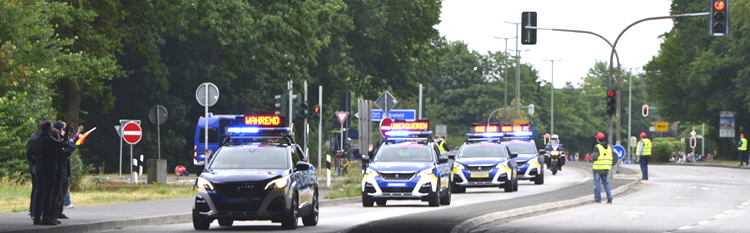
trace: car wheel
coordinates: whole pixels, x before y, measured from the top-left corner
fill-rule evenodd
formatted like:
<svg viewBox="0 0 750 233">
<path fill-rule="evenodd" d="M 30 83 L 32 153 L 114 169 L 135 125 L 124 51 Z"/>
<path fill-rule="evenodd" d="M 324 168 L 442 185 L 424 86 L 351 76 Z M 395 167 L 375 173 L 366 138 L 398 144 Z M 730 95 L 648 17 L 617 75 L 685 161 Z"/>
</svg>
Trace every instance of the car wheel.
<svg viewBox="0 0 750 233">
<path fill-rule="evenodd" d="M 506 181 L 503 186 L 505 192 L 512 192 L 513 190 L 513 180 L 510 180 L 510 179 Z"/>
<path fill-rule="evenodd" d="M 319 208 L 318 191 L 316 190 L 313 196 L 313 208 L 310 213 L 306 216 L 302 217 L 303 225 L 306 226 L 316 226 L 318 222 L 319 216 Z"/>
<path fill-rule="evenodd" d="M 386 206 L 387 202 L 387 199 L 376 199 L 375 202 L 376 202 L 378 206 Z"/>
<path fill-rule="evenodd" d="M 518 182 L 519 184 L 518 179 L 516 176 L 514 179 L 513 185 L 514 183 L 513 187 L 513 191 L 518 191 Z"/>
<path fill-rule="evenodd" d="M 218 219 L 219 225 L 222 226 L 229 227 L 233 225 L 233 220 L 231 219 Z"/>
<path fill-rule="evenodd" d="M 195 230 L 205 230 L 209 229 L 210 224 L 212 221 L 207 219 L 199 214 L 197 210 L 193 210 L 193 225 Z"/>
<path fill-rule="evenodd" d="M 535 185 L 539 185 L 544 184 L 544 174 L 541 174 L 537 175 L 534 179 L 534 183 Z"/>
<path fill-rule="evenodd" d="M 196 176 L 200 176 L 205 167 L 206 166 L 195 166 L 196 172 L 195 171 Z"/>
<path fill-rule="evenodd" d="M 439 184 L 438 184 L 435 192 L 431 192 L 428 194 L 428 198 L 429 206 L 440 206 L 440 188 Z"/>
<path fill-rule="evenodd" d="M 285 229 L 296 229 L 298 224 L 297 225 L 298 215 L 298 194 L 296 193 L 295 192 L 292 199 L 291 208 L 289 212 L 282 221 L 282 228 Z"/>
<path fill-rule="evenodd" d="M 448 185 L 448 187 L 446 191 L 445 195 L 441 196 L 440 200 L 440 204 L 443 205 L 450 205 L 451 203 L 452 190 L 450 185 Z"/>
<path fill-rule="evenodd" d="M 374 204 L 374 198 L 368 195 L 367 194 L 366 192 L 362 192 L 362 205 L 365 207 L 372 207 Z"/>
</svg>

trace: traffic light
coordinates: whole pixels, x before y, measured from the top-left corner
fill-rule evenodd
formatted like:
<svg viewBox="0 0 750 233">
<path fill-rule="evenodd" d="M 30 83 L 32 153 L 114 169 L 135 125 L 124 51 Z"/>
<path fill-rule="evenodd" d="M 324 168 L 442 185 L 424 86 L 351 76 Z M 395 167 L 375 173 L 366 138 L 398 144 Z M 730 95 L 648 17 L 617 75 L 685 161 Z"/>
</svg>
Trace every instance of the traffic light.
<svg viewBox="0 0 750 233">
<path fill-rule="evenodd" d="M 642 111 L 642 115 L 645 117 L 647 117 L 649 112 L 649 109 L 648 105 L 643 105 Z"/>
<path fill-rule="evenodd" d="M 690 146 L 691 148 L 695 148 L 697 144 L 696 137 L 695 138 L 694 136 L 690 138 Z"/>
<path fill-rule="evenodd" d="M 547 145 L 550 143 L 550 134 L 545 134 L 544 137 L 544 144 Z"/>
<path fill-rule="evenodd" d="M 521 43 L 525 45 L 532 45 L 536 44 L 537 39 L 537 29 L 531 29 L 525 28 L 528 26 L 533 27 L 537 27 L 537 12 L 522 12 L 522 19 L 521 24 L 522 30 L 521 39 Z"/>
<path fill-rule="evenodd" d="M 320 115 L 321 107 L 319 105 L 315 105 L 313 108 L 313 114 L 312 116 L 314 120 L 318 120 L 320 119 Z"/>
<path fill-rule="evenodd" d="M 610 116 L 614 115 L 616 112 L 616 91 L 611 89 L 607 91 L 607 114 Z"/>
<path fill-rule="evenodd" d="M 307 102 L 303 101 L 302 96 L 299 96 L 295 95 L 296 98 L 293 100 L 295 100 L 294 117 L 298 119 L 303 119 L 307 117 L 309 115 Z"/>
<path fill-rule="evenodd" d="M 711 0 L 710 13 L 709 18 L 710 34 L 713 36 L 724 36 L 728 34 L 729 24 L 729 0 Z"/>
<path fill-rule="evenodd" d="M 276 101 L 275 106 L 278 109 L 275 111 L 275 115 L 280 115 L 284 117 L 286 119 L 291 119 L 289 113 L 289 96 L 288 94 L 284 94 L 282 95 L 276 95 L 275 98 Z"/>
</svg>

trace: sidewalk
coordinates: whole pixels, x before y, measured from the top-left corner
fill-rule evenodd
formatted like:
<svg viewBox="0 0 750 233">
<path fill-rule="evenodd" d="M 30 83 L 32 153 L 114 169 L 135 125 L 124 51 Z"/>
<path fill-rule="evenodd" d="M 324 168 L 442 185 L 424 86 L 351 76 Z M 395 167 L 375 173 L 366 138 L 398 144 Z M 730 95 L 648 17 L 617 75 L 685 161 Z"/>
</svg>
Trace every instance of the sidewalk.
<svg viewBox="0 0 750 233">
<path fill-rule="evenodd" d="M 66 209 L 64 213 L 72 219 L 61 219 L 62 224 L 54 226 L 33 225 L 27 212 L 0 214 L 0 232 L 57 232 L 61 233 L 70 232 L 88 232 L 110 230 L 138 226 L 192 222 L 191 212 L 192 204 L 192 198 L 184 198 L 171 200 L 138 202 L 107 205 L 78 207 L 73 209 Z M 637 180 L 640 176 L 638 164 L 625 164 L 620 167 L 620 172 L 613 174 L 616 179 L 628 179 Z M 353 203 L 361 201 L 358 197 L 339 199 L 321 199 L 321 206 L 329 206 L 344 203 Z M 739 168 L 735 165 L 699 164 L 669 164 L 673 165 L 681 165 L 696 166 L 703 165 Z M 581 162 L 570 162 L 569 165 L 580 166 L 589 166 L 589 163 Z M 327 189 L 320 189 L 321 196 L 327 195 Z M 321 181 L 320 185 L 324 188 L 325 182 Z M 750 169 L 750 166 L 741 168 Z"/>
</svg>

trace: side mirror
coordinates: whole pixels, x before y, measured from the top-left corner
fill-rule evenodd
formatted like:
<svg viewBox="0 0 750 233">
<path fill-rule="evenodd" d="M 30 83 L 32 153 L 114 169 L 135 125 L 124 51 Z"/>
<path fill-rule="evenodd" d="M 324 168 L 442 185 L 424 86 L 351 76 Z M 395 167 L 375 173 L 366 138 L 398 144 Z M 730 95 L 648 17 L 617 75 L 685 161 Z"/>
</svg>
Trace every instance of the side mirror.
<svg viewBox="0 0 750 233">
<path fill-rule="evenodd" d="M 510 156 L 512 158 L 516 158 L 518 155 L 518 153 L 511 153 Z"/>
<path fill-rule="evenodd" d="M 541 155 L 545 154 L 548 152 L 544 149 L 539 149 L 538 153 Z"/>
<path fill-rule="evenodd" d="M 309 163 L 302 161 L 298 161 L 296 164 L 296 170 L 299 171 L 309 170 L 311 165 Z"/>
<path fill-rule="evenodd" d="M 453 154 L 448 154 L 448 156 L 447 157 L 452 160 L 455 160 L 455 156 L 457 155 Z"/>
<path fill-rule="evenodd" d="M 449 160 L 449 158 L 445 156 L 439 156 L 438 159 L 438 163 L 447 163 Z"/>
</svg>

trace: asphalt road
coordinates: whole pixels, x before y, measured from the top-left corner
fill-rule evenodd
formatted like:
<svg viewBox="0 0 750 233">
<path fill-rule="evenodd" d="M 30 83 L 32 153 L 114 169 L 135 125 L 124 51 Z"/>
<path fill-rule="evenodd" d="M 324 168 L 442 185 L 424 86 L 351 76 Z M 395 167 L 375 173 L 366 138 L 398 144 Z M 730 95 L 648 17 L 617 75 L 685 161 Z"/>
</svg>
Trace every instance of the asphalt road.
<svg viewBox="0 0 750 233">
<path fill-rule="evenodd" d="M 358 200 L 321 207 L 319 226 L 305 227 L 300 224 L 298 231 L 309 232 L 450 232 L 458 229 L 468 230 L 491 221 L 492 215 L 499 212 L 509 214 L 522 214 L 530 211 L 524 209 L 541 204 L 582 197 L 586 200 L 593 200 L 589 164 L 581 163 L 579 167 L 569 166 L 555 177 L 548 173 L 544 185 L 536 185 L 528 181 L 519 181 L 519 192 L 507 193 L 498 188 L 469 188 L 465 194 L 453 194 L 451 206 L 429 207 L 426 202 L 414 201 L 389 201 L 387 205 L 365 208 Z M 236 221 L 233 227 L 221 227 L 214 222 L 209 229 L 219 231 L 240 231 L 273 232 L 282 230 L 279 224 L 266 221 Z M 114 230 L 118 232 L 194 232 L 192 223 L 154 226 L 134 227 Z M 633 178 L 612 180 L 613 186 L 622 186 L 636 180 Z M 565 204 L 558 207 L 549 206 L 545 208 L 563 208 Z M 533 211 L 543 211 L 544 207 Z"/>
<path fill-rule="evenodd" d="M 565 208 L 558 211 L 549 211 L 544 213 L 507 219 L 483 226 L 472 231 L 485 233 L 516 232 L 640 232 L 750 232 L 748 221 L 750 217 L 750 175 L 746 169 L 734 169 L 729 167 L 651 165 L 649 181 L 642 181 L 631 194 L 615 198 L 613 205 L 601 204 L 588 204 L 572 208 Z"/>
</svg>

